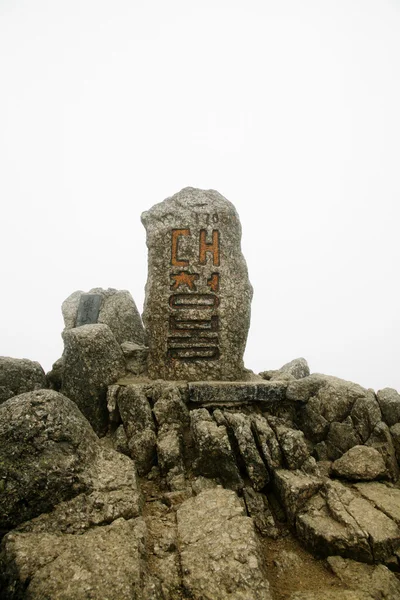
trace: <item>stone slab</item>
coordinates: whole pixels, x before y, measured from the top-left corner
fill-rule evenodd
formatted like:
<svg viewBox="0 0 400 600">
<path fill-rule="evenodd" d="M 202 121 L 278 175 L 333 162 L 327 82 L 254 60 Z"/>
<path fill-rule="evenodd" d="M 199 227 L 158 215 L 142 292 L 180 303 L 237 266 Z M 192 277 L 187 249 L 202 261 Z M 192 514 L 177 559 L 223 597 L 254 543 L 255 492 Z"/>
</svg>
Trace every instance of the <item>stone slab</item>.
<svg viewBox="0 0 400 600">
<path fill-rule="evenodd" d="M 259 402 L 267 403 L 285 400 L 286 384 L 283 382 L 270 381 L 258 382 L 229 382 L 219 381 L 213 382 L 201 381 L 201 382 L 188 382 L 189 397 L 189 401 L 199 405 L 206 405 L 213 406 L 237 404 L 247 404 Z"/>
<path fill-rule="evenodd" d="M 83 294 L 80 298 L 77 315 L 76 322 L 76 327 L 89 324 L 95 324 L 97 323 L 102 300 L 102 296 L 99 294 Z"/>
<path fill-rule="evenodd" d="M 380 510 L 392 519 L 400 526 L 400 489 L 389 487 L 381 483 L 373 482 L 371 483 L 365 483 L 355 484 L 355 486 L 360 493 L 371 502 Z"/>
<path fill-rule="evenodd" d="M 209 600 L 272 600 L 265 572 L 259 544 L 251 518 L 245 516 L 244 507 L 235 493 L 218 487 L 204 492 L 183 502 L 177 512 L 178 540 L 183 576 L 183 587 L 189 598 Z"/>
</svg>

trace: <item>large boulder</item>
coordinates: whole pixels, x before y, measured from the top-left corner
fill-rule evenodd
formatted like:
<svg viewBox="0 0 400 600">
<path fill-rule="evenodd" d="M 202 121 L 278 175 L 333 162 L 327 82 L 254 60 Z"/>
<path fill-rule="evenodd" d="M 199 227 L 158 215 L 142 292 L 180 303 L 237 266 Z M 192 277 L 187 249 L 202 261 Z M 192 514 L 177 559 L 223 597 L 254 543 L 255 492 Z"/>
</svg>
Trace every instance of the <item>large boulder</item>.
<svg viewBox="0 0 400 600">
<path fill-rule="evenodd" d="M 277 469 L 274 474 L 274 485 L 275 491 L 283 507 L 290 524 L 294 524 L 297 514 L 307 501 L 317 493 L 323 484 L 322 479 L 302 473 L 294 472 L 283 469 Z"/>
<path fill-rule="evenodd" d="M 63 302 L 62 307 L 65 329 L 70 329 L 76 327 L 79 323 L 78 316 L 79 308 L 88 296 L 98 296 L 98 315 L 94 314 L 94 323 L 105 324 L 109 326 L 119 344 L 125 342 L 129 342 L 139 344 L 144 344 L 145 338 L 143 325 L 135 303 L 129 291 L 123 290 L 97 288 L 93 288 L 87 294 L 81 291 L 74 292 Z"/>
<path fill-rule="evenodd" d="M 9 400 L 0 407 L 0 481 L 4 482 L 0 500 L 0 526 L 3 531 L 15 527 L 3 538 L 0 556 L 0 588 L 4 599 L 15 600 L 27 597 L 38 600 L 44 598 L 64 599 L 73 598 L 151 598 L 151 590 L 145 581 L 146 529 L 140 517 L 142 502 L 135 466 L 131 459 L 108 448 L 100 442 L 87 421 L 73 402 L 55 391 L 46 390 L 28 393 Z"/>
<path fill-rule="evenodd" d="M 135 518 L 141 514 L 143 499 L 140 489 L 135 465 L 131 459 L 109 448 L 96 443 L 94 459 L 86 464 L 82 476 L 87 484 L 87 490 L 72 498 L 59 503 L 48 513 L 44 513 L 33 519 L 21 524 L 14 530 L 25 533 L 58 533 L 78 535 L 93 527 L 106 525 L 122 517 L 126 519 Z"/>
<path fill-rule="evenodd" d="M 289 382 L 286 393 L 287 399 L 298 404 L 299 424 L 306 437 L 315 443 L 321 442 L 331 435 L 328 442 L 331 458 L 335 459 L 353 446 L 362 443 L 362 438 L 369 435 L 380 416 L 378 407 L 372 390 L 368 390 L 357 384 L 334 377 L 320 374 L 313 375 Z"/>
<path fill-rule="evenodd" d="M 63 358 L 63 366 L 62 393 L 75 402 L 91 424 L 97 434 L 101 435 L 105 433 L 108 425 L 107 394 L 107 386 L 113 383 L 125 373 L 125 361 L 121 348 L 108 325 L 100 324 L 91 324 L 64 331 L 63 336 L 65 348 Z"/>
<path fill-rule="evenodd" d="M 382 419 L 381 411 L 376 397 L 372 390 L 368 390 L 368 393 L 364 396 L 357 399 L 352 408 L 350 415 L 352 425 L 356 433 L 364 444 L 372 433 L 375 427 Z"/>
<path fill-rule="evenodd" d="M 347 417 L 346 421 L 340 422 L 335 421 L 330 424 L 326 440 L 326 445 L 328 458 L 332 460 L 336 460 L 353 447 L 361 444 L 361 439 L 354 428 L 353 423 L 350 417 Z"/>
<path fill-rule="evenodd" d="M 26 359 L 20 359 L 8 357 L 0 357 L 0 403 L 5 401 L 14 396 L 27 392 L 35 390 L 42 389 L 47 387 L 45 374 L 39 363 Z"/>
<path fill-rule="evenodd" d="M 318 374 L 313 374 L 309 376 L 295 380 L 289 384 L 287 391 L 287 399 L 307 404 L 312 397 L 318 397 L 322 409 L 328 421 L 341 420 L 349 413 L 352 406 L 357 399 L 366 395 L 368 391 L 359 385 L 333 376 Z"/>
<path fill-rule="evenodd" d="M 2 587 L 4 600 L 14 600 L 25 598 L 36 600 L 48 599 L 57 600 L 81 600 L 106 598 L 110 600 L 146 600 L 151 597 L 159 598 L 162 596 L 150 596 L 150 589 L 146 589 L 146 553 L 147 531 L 143 519 L 139 518 L 127 520 L 121 518 L 103 527 L 95 527 L 79 535 L 61 535 L 56 532 L 25 533 L 11 532 L 3 541 Z"/>
<path fill-rule="evenodd" d="M 142 221 L 146 229 L 149 254 L 149 268 L 143 317 L 149 340 L 149 375 L 155 379 L 200 381 L 205 380 L 242 380 L 245 376 L 243 357 L 250 321 L 250 308 L 252 293 L 246 263 L 241 251 L 241 227 L 238 215 L 233 205 L 216 191 L 185 188 L 178 193 L 153 207 L 142 215 Z"/>
<path fill-rule="evenodd" d="M 8 400 L 0 406 L 0 484 L 1 488 L 0 501 L 0 529 L 4 531 L 13 528 L 21 522 L 48 511 L 59 502 L 77 495 L 89 489 L 91 484 L 87 476 L 87 465 L 93 462 L 96 452 L 97 438 L 88 422 L 73 402 L 59 393 L 49 390 L 40 390 L 26 393 Z"/>
</svg>

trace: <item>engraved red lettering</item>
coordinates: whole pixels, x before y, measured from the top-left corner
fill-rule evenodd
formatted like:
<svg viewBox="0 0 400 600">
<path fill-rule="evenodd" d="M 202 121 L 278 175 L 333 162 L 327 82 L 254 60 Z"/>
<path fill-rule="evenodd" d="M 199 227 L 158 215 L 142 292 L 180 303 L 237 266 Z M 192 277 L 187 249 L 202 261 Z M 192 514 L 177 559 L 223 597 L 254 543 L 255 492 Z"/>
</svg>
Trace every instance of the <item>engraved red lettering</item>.
<svg viewBox="0 0 400 600">
<path fill-rule="evenodd" d="M 189 265 L 189 261 L 186 259 L 178 257 L 178 243 L 179 237 L 184 236 L 190 236 L 190 229 L 176 229 L 172 231 L 172 240 L 171 261 L 171 265 L 176 266 L 184 267 Z"/>
<path fill-rule="evenodd" d="M 206 230 L 202 229 L 200 232 L 200 237 L 199 260 L 200 264 L 206 264 L 207 253 L 212 253 L 213 257 L 213 266 L 219 266 L 220 262 L 219 247 L 219 230 L 213 230 L 212 235 L 212 242 L 209 244 L 206 239 Z"/>
</svg>

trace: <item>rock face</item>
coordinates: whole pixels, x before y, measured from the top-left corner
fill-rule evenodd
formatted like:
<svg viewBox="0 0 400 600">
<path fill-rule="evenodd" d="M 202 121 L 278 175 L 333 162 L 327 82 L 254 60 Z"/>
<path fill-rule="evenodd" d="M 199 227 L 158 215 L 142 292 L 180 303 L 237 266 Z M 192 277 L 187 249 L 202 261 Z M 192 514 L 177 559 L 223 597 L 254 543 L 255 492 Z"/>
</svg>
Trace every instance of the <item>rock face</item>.
<svg viewBox="0 0 400 600">
<path fill-rule="evenodd" d="M 0 584 L 5 598 L 14 600 L 27 597 L 34 599 L 48 598 L 61 599 L 111 598 L 116 600 L 135 597 L 143 599 L 149 597 L 146 588 L 146 527 L 140 516 L 142 502 L 134 465 L 130 459 L 111 450 L 100 447 L 96 439 L 93 445 L 94 459 L 80 462 L 89 489 L 71 499 L 61 502 L 49 513 L 45 513 L 30 521 L 25 522 L 5 537 L 2 544 L 0 572 Z M 81 422 L 86 421 L 81 414 Z M 69 459 L 75 458 L 71 452 Z"/>
<path fill-rule="evenodd" d="M 108 326 L 99 324 L 86 325 L 64 331 L 63 335 L 65 347 L 63 361 L 62 393 L 75 402 L 86 417 L 98 435 L 105 434 L 108 423 L 108 416 L 106 396 L 107 392 L 107 386 L 115 382 L 125 371 L 125 360 L 120 346 Z"/>
<path fill-rule="evenodd" d="M 296 532 L 308 548 L 318 555 L 325 556 L 336 554 L 364 562 L 383 562 L 390 561 L 392 556 L 399 550 L 400 540 L 400 530 L 395 522 L 369 502 L 338 482 L 328 481 L 324 485 L 320 492 L 312 497 L 298 512 L 296 520 Z"/>
<path fill-rule="evenodd" d="M 99 441 L 74 402 L 52 390 L 35 391 L 7 400 L 0 407 L 0 534 L 4 534 L 0 554 L 0 587 L 5 600 L 89 598 L 173 600 L 177 598 L 242 599 L 270 599 L 268 579 L 277 597 L 334 600 L 398 600 L 398 581 L 381 565 L 367 568 L 338 558 L 330 563 L 337 577 L 324 570 L 316 586 L 312 572 L 316 563 L 308 554 L 309 573 L 297 552 L 288 552 L 277 573 L 270 552 L 301 549 L 295 540 L 291 546 L 289 528 L 316 557 L 338 556 L 368 563 L 383 563 L 396 572 L 400 567 L 400 492 L 397 479 L 397 422 L 389 428 L 373 391 L 322 375 L 296 378 L 288 372 L 276 380 L 247 382 L 176 382 L 129 377 L 108 386 L 109 433 Z M 102 358 L 110 350 L 109 366 L 123 351 L 108 327 L 98 324 L 73 328 L 64 334 L 73 338 L 82 358 L 73 367 L 82 370 L 87 381 L 79 388 L 82 396 L 104 377 Z M 305 421 L 305 408 L 311 404 L 310 419 L 326 421 L 324 436 L 313 442 L 304 433 L 311 425 Z M 97 335 L 109 341 L 107 350 L 95 353 Z M 93 398 L 102 398 L 104 384 L 95 385 Z M 87 366 L 85 360 L 102 374 L 98 381 Z M 368 482 L 383 476 L 396 482 Z"/>
<path fill-rule="evenodd" d="M 1 483 L 0 506 L 0 529 L 7 530 L 21 522 L 47 511 L 60 501 L 74 496 L 86 490 L 89 485 L 85 472 L 87 463 L 92 463 L 94 456 L 94 446 L 97 442 L 97 438 L 86 420 L 73 402 L 59 393 L 48 390 L 40 390 L 16 396 L 0 405 L 0 479 Z"/>
<path fill-rule="evenodd" d="M 244 378 L 243 357 L 250 320 L 250 308 L 252 289 L 248 279 L 247 267 L 240 248 L 241 226 L 234 206 L 216 191 L 187 188 L 142 214 L 142 221 L 146 229 L 149 254 L 149 267 L 143 318 L 149 341 L 149 377 L 171 380 L 239 380 Z"/>
<path fill-rule="evenodd" d="M 62 311 L 66 330 L 78 326 L 78 314 L 82 296 L 87 295 L 91 295 L 99 297 L 99 310 L 93 313 L 94 319 L 91 323 L 105 324 L 109 326 L 119 344 L 125 342 L 129 342 L 139 344 L 143 344 L 145 339 L 143 325 L 135 303 L 129 291 L 112 289 L 93 288 L 86 294 L 81 291 L 74 292 L 62 303 Z"/>
<path fill-rule="evenodd" d="M 88 423 L 73 401 L 52 390 L 41 390 L 20 395 L 5 402 L 0 408 L 0 479 L 2 486 L 0 497 L 0 527 L 2 535 L 13 526 L 17 528 L 4 536 L 0 554 L 0 581 L 1 597 L 14 600 L 25 598 L 39 599 L 43 598 L 66 599 L 106 598 L 115 599 L 152 597 L 145 578 L 146 528 L 140 516 L 142 501 L 134 463 L 127 457 L 102 446 Z"/>
<path fill-rule="evenodd" d="M 134 463 L 129 458 L 110 449 L 102 447 L 97 440 L 92 448 L 93 454 L 82 467 L 81 479 L 86 483 L 87 490 L 72 498 L 61 502 L 55 506 L 51 512 L 42 514 L 30 521 L 25 522 L 18 526 L 16 531 L 23 533 L 50 533 L 72 535 L 79 535 L 93 527 L 103 526 L 121 518 L 128 519 L 135 518 L 140 515 L 142 504 L 142 497 Z"/>
<path fill-rule="evenodd" d="M 8 357 L 0 357 L 0 403 L 5 401 L 14 396 L 27 392 L 35 390 L 42 389 L 47 387 L 45 374 L 39 363 L 26 359 L 19 359 Z"/>
</svg>

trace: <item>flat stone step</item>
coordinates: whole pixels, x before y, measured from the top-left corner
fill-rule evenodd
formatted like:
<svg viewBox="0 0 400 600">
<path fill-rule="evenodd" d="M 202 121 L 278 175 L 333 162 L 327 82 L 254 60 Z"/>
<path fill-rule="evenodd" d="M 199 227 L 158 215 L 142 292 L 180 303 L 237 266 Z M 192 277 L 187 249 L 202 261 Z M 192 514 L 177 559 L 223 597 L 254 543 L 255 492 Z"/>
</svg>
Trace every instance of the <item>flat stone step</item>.
<svg viewBox="0 0 400 600">
<path fill-rule="evenodd" d="M 206 406 L 211 406 L 247 404 L 257 402 L 268 403 L 285 400 L 287 383 L 282 381 L 245 382 L 237 381 L 233 382 L 217 381 L 201 381 L 197 382 L 188 382 L 189 402 Z"/>
<path fill-rule="evenodd" d="M 224 600 L 272 600 L 269 589 L 269 584 L 264 572 L 265 568 L 252 519 L 246 516 L 244 507 L 235 492 L 218 487 L 201 493 L 196 497 L 183 502 L 177 512 L 178 540 L 183 576 L 183 588 L 190 598 Z"/>
</svg>

